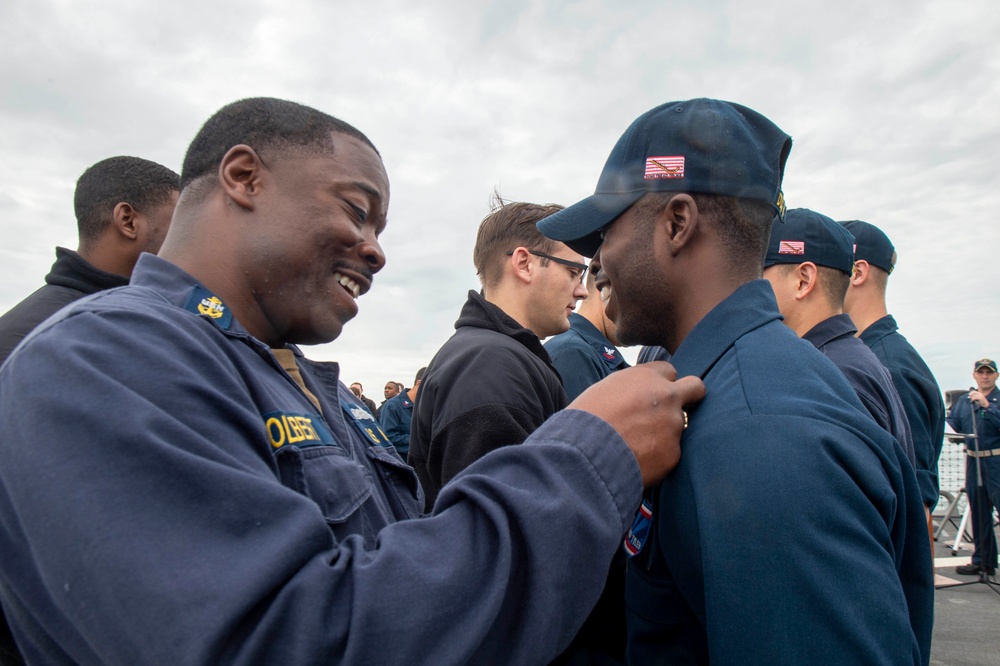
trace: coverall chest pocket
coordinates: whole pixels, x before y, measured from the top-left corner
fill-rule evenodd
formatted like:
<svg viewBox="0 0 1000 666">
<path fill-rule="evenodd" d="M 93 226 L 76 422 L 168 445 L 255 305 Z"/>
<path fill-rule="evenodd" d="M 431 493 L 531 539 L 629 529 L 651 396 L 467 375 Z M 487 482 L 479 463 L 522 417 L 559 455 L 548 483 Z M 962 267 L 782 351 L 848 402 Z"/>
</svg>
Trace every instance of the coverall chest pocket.
<svg viewBox="0 0 1000 666">
<path fill-rule="evenodd" d="M 390 501 L 394 503 L 393 511 L 397 518 L 412 518 L 419 517 L 424 503 L 423 493 L 414 470 L 403 462 L 386 448 L 369 446 L 366 450 L 369 457 L 372 461 L 372 465 L 383 486 L 390 491 L 387 495 Z"/>
<path fill-rule="evenodd" d="M 312 499 L 318 506 L 331 527 L 348 526 L 363 520 L 359 511 L 371 495 L 372 489 L 364 469 L 337 446 L 312 446 L 300 448 L 293 446 L 284 446 L 275 453 L 281 483 Z"/>
</svg>

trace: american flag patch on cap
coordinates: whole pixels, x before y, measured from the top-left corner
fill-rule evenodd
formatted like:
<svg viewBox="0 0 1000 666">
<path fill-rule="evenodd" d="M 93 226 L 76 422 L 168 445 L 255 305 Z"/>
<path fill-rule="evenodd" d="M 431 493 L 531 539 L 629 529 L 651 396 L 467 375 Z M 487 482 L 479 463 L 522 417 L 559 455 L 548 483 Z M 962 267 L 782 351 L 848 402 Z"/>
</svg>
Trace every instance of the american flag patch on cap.
<svg viewBox="0 0 1000 666">
<path fill-rule="evenodd" d="M 647 157 L 645 164 L 645 170 L 644 179 L 683 178 L 685 161 L 684 156 L 662 156 L 658 157 Z"/>
<path fill-rule="evenodd" d="M 779 244 L 778 254 L 789 254 L 800 255 L 804 254 L 805 249 L 804 245 L 804 241 L 781 241 Z"/>
</svg>

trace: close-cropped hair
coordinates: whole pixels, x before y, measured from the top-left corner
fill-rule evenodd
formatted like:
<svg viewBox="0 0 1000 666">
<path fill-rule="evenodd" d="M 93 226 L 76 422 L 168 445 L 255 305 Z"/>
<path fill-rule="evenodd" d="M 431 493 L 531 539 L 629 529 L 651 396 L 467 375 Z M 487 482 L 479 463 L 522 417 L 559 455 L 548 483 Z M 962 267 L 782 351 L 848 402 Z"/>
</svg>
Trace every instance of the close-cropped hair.
<svg viewBox="0 0 1000 666">
<path fill-rule="evenodd" d="M 880 293 L 885 294 L 887 289 L 887 284 L 889 277 L 889 272 L 879 267 L 869 263 L 869 279 L 873 280 L 875 287 Z M 897 256 L 896 252 L 893 252 L 891 259 L 892 266 L 895 267 Z"/>
<path fill-rule="evenodd" d="M 548 254 L 552 253 L 556 246 L 556 242 L 543 236 L 536 227 L 536 223 L 562 209 L 563 206 L 555 204 L 538 204 L 519 202 L 506 202 L 495 193 L 491 202 L 491 212 L 480 222 L 473 256 L 474 264 L 481 283 L 484 288 L 494 287 L 501 280 L 507 253 L 521 247 Z M 549 263 L 547 259 L 541 258 L 542 265 Z"/>
<path fill-rule="evenodd" d="M 761 276 L 774 214 L 774 208 L 767 202 L 721 195 L 689 192 L 698 207 L 699 215 L 709 218 L 717 232 L 729 262 L 727 268 L 730 274 L 746 278 L 757 278 Z M 648 193 L 636 204 L 638 213 L 644 217 L 658 214 L 673 197 L 675 193 Z"/>
<path fill-rule="evenodd" d="M 74 208 L 78 229 L 80 245 L 86 247 L 98 241 L 108 228 L 115 208 L 119 203 L 127 203 L 138 212 L 147 212 L 166 203 L 179 188 L 179 175 L 170 169 L 157 163 L 142 158 L 127 156 L 117 156 L 102 160 L 88 168 L 78 179 L 74 195 Z"/>
<path fill-rule="evenodd" d="M 843 308 L 845 298 L 850 285 L 851 274 L 835 268 L 824 266 L 817 266 L 820 279 L 820 285 L 823 291 L 825 297 L 832 308 L 838 310 Z"/>
<path fill-rule="evenodd" d="M 848 288 L 850 284 L 851 275 L 835 268 L 817 265 L 818 292 L 827 302 L 830 307 L 836 310 L 842 309 Z M 778 264 L 781 274 L 785 277 L 799 268 L 800 264 L 791 263 L 787 264 Z"/>
<path fill-rule="evenodd" d="M 223 156 L 235 145 L 247 145 L 262 155 L 296 151 L 312 155 L 333 152 L 332 134 L 346 134 L 363 142 L 378 154 L 377 149 L 364 134 L 349 124 L 313 108 L 293 102 L 274 98 L 248 98 L 230 104 L 217 111 L 202 127 L 189 147 L 183 163 L 180 184 L 182 190 L 202 177 L 216 173 Z"/>
</svg>

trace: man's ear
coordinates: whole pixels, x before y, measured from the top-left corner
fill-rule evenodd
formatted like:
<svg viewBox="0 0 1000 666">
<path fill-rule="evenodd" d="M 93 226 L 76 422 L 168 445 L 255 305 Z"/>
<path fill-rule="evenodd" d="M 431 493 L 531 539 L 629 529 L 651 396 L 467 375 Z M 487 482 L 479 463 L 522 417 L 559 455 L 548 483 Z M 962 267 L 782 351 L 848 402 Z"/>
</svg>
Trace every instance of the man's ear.
<svg viewBox="0 0 1000 666">
<path fill-rule="evenodd" d="M 220 186 L 226 196 L 242 208 L 249 211 L 254 209 L 255 205 L 254 198 L 260 191 L 265 168 L 257 153 L 249 146 L 241 144 L 229 149 L 220 162 L 219 173 Z"/>
<path fill-rule="evenodd" d="M 113 224 L 117 233 L 129 240 L 134 241 L 139 234 L 139 213 L 128 202 L 119 202 L 113 210 Z"/>
<path fill-rule="evenodd" d="M 522 246 L 515 249 L 509 258 L 510 264 L 513 270 L 513 273 L 516 278 L 526 283 L 530 283 L 532 279 L 534 267 L 536 266 L 528 249 Z"/>
<path fill-rule="evenodd" d="M 657 217 L 657 224 L 661 226 L 666 235 L 668 247 L 672 256 L 676 256 L 681 250 L 689 244 L 697 233 L 700 222 L 697 204 L 689 194 L 680 193 L 673 196 Z"/>
<path fill-rule="evenodd" d="M 870 275 L 870 264 L 865 260 L 857 260 L 854 264 L 853 270 L 850 281 L 851 286 L 858 287 L 864 284 Z"/>
<path fill-rule="evenodd" d="M 794 273 L 797 283 L 795 296 L 796 300 L 802 300 L 811 294 L 817 286 L 818 270 L 816 265 L 811 262 L 805 262 L 798 265 Z"/>
</svg>

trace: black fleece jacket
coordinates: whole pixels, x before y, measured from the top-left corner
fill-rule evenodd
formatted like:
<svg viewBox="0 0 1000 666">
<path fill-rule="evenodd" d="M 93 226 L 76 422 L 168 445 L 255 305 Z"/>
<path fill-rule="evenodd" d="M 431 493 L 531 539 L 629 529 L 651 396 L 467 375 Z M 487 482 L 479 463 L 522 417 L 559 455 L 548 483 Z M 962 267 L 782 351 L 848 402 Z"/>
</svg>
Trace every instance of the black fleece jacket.
<svg viewBox="0 0 1000 666">
<path fill-rule="evenodd" d="M 129 284 L 129 278 L 100 270 L 86 261 L 78 253 L 59 246 L 56 250 L 57 259 L 45 279 L 46 284 L 37 290 L 0 317 L 0 365 L 17 344 L 39 324 L 63 307 L 85 296 L 104 290 Z"/>
<path fill-rule="evenodd" d="M 559 375 L 538 337 L 475 291 L 471 291 L 455 325 L 456 331 L 431 361 L 421 384 L 411 423 L 409 462 L 415 469 L 425 492 L 427 511 L 432 507 L 443 485 L 480 457 L 503 446 L 521 443 L 550 416 L 566 406 L 567 400 Z"/>
</svg>

